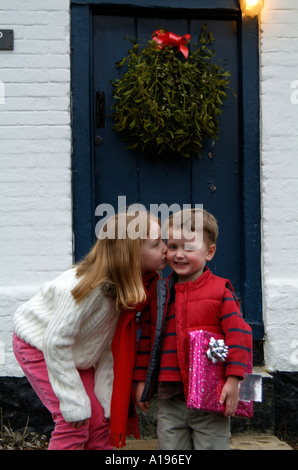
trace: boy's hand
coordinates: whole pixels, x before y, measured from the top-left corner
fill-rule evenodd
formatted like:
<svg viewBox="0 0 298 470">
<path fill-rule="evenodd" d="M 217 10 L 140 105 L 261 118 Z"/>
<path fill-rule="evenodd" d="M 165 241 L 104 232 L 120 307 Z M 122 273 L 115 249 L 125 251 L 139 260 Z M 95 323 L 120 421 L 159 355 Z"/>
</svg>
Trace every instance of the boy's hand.
<svg viewBox="0 0 298 470">
<path fill-rule="evenodd" d="M 149 401 L 144 402 L 140 402 L 140 399 L 144 390 L 145 382 L 137 382 L 135 388 L 135 394 L 136 404 L 142 411 L 147 412 L 150 404 Z"/>
<path fill-rule="evenodd" d="M 225 403 L 225 416 L 233 416 L 237 408 L 239 400 L 239 390 L 238 392 L 239 381 L 238 377 L 233 376 L 229 376 L 226 381 L 225 385 L 223 387 L 219 400 L 220 405 Z"/>
</svg>

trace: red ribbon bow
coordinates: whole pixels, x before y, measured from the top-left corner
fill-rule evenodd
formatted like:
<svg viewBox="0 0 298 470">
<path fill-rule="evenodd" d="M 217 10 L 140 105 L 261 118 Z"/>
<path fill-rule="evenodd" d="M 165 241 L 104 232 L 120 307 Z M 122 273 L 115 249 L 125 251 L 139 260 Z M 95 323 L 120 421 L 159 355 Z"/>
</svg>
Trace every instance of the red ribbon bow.
<svg viewBox="0 0 298 470">
<path fill-rule="evenodd" d="M 180 50 L 186 59 L 187 58 L 189 53 L 189 49 L 184 45 L 190 40 L 191 36 L 187 34 L 183 36 L 179 36 L 171 32 L 163 32 L 163 30 L 157 30 L 152 34 L 152 38 L 157 44 L 161 45 L 158 47 L 161 48 L 164 46 L 170 46 L 178 48 L 179 52 Z"/>
</svg>

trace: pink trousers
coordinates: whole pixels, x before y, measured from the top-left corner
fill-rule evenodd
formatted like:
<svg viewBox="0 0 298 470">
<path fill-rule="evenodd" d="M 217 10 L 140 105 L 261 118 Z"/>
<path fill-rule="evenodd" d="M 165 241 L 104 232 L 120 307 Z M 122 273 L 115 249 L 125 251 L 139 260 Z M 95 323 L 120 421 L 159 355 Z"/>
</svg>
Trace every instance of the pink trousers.
<svg viewBox="0 0 298 470">
<path fill-rule="evenodd" d="M 86 424 L 78 429 L 73 427 L 72 424 L 65 421 L 60 411 L 59 401 L 53 390 L 49 380 L 46 363 L 42 352 L 33 347 L 21 340 L 14 333 L 13 340 L 13 347 L 15 356 L 27 378 L 33 388 L 46 408 L 51 412 L 55 425 L 49 444 L 48 450 L 110 450 L 114 448 L 108 444 L 110 435 L 109 423 L 104 422 L 104 414 L 103 409 L 94 394 L 94 369 L 80 370 L 80 376 L 91 402 L 91 411 L 92 415 Z"/>
</svg>

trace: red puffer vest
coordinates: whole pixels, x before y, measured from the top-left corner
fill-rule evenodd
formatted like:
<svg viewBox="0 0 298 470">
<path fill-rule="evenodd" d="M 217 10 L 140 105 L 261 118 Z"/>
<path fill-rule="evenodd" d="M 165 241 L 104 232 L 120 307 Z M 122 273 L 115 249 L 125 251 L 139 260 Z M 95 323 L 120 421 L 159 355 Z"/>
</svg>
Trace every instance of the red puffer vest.
<svg viewBox="0 0 298 470">
<path fill-rule="evenodd" d="M 151 355 L 146 378 L 144 391 L 140 401 L 146 401 L 155 391 L 157 383 L 159 360 L 162 338 L 168 306 L 171 301 L 171 291 L 175 287 L 175 311 L 178 359 L 183 381 L 185 397 L 188 393 L 189 348 L 189 332 L 193 330 L 203 329 L 215 333 L 223 333 L 220 324 L 220 310 L 226 286 L 233 290 L 232 286 L 227 279 L 220 278 L 211 273 L 207 267 L 204 272 L 198 279 L 193 282 L 188 282 L 179 284 L 174 282 L 173 276 L 165 280 L 159 281 L 157 285 L 157 305 L 156 318 L 151 318 L 151 334 L 152 346 Z"/>
<path fill-rule="evenodd" d="M 176 330 L 177 338 L 177 353 L 183 381 L 185 396 L 187 396 L 188 390 L 189 350 L 189 332 L 195 330 L 204 330 L 215 333 L 223 334 L 220 322 L 220 311 L 227 284 L 232 289 L 230 282 L 226 279 L 218 277 L 211 273 L 207 268 L 202 275 L 195 281 L 175 285 L 176 294 L 175 299 Z"/>
</svg>

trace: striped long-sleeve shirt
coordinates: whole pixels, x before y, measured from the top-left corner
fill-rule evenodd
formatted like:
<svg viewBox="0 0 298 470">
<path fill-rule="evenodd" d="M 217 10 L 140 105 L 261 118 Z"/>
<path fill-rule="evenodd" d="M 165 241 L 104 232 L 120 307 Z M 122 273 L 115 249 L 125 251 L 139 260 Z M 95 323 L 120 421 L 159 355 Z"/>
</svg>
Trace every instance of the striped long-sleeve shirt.
<svg viewBox="0 0 298 470">
<path fill-rule="evenodd" d="M 233 375 L 243 378 L 246 371 L 246 367 L 252 352 L 252 333 L 250 327 L 244 320 L 239 308 L 239 304 L 231 290 L 226 286 L 220 305 L 218 319 L 219 324 L 215 327 L 211 323 L 211 327 L 201 327 L 201 317 L 200 308 L 202 308 L 202 304 L 193 302 L 191 307 L 192 325 L 196 324 L 196 316 L 201 329 L 206 329 L 207 331 L 220 332 L 224 334 L 229 348 L 229 353 L 226 365 L 226 376 Z M 177 329 L 177 322 L 175 317 L 177 313 L 173 303 L 168 307 L 167 322 L 162 341 L 159 380 L 164 381 L 177 381 L 181 380 L 181 374 L 178 368 L 184 367 L 186 364 L 179 364 L 177 353 L 177 337 L 180 333 Z M 152 327 L 149 316 L 145 322 L 138 346 L 138 350 L 134 378 L 136 380 L 144 381 L 145 379 L 150 359 L 152 344 Z M 187 301 L 183 307 L 186 317 L 188 314 Z"/>
</svg>

